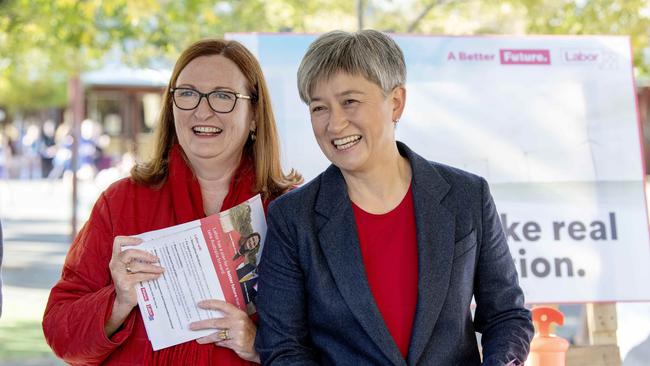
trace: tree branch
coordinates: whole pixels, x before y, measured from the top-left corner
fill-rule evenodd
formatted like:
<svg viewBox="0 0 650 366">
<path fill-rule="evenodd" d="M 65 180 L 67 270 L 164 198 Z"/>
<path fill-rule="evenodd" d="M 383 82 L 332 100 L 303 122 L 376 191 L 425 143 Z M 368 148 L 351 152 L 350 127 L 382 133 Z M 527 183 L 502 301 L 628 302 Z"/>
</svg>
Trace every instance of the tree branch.
<svg viewBox="0 0 650 366">
<path fill-rule="evenodd" d="M 436 6 L 448 4 L 454 2 L 453 0 L 434 0 L 426 6 L 407 28 L 407 33 L 410 33 L 414 31 L 419 24 L 422 19 Z"/>
</svg>

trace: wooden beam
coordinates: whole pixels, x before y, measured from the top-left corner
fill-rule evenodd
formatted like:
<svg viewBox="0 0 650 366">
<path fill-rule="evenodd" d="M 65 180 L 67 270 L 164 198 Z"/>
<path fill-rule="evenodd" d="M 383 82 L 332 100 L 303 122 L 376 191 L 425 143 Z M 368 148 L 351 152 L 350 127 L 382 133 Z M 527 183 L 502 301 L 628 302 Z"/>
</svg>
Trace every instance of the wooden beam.
<svg viewBox="0 0 650 366">
<path fill-rule="evenodd" d="M 614 345 L 601 345 L 599 346 L 571 346 L 567 353 L 566 362 L 566 366 L 621 366 L 621 361 L 618 346 Z"/>
<path fill-rule="evenodd" d="M 622 365 L 616 334 L 617 326 L 616 303 L 586 303 L 587 317 L 587 321 L 590 345 L 586 346 L 571 346 L 568 351 L 566 359 L 566 366 L 620 366 Z"/>
<path fill-rule="evenodd" d="M 617 345 L 617 338 L 616 334 L 617 328 L 616 303 L 588 303 L 586 306 L 590 345 Z"/>
</svg>

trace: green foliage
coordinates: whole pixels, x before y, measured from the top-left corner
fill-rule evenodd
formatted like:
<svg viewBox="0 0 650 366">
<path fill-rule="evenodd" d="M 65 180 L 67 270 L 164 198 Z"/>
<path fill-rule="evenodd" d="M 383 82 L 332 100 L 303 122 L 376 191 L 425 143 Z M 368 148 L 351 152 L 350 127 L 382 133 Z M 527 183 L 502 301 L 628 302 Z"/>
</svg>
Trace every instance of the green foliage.
<svg viewBox="0 0 650 366">
<path fill-rule="evenodd" d="M 67 80 L 72 75 L 100 65 L 108 51 L 117 50 L 123 54 L 125 63 L 133 65 L 171 64 L 183 48 L 200 38 L 221 37 L 228 32 L 319 32 L 335 29 L 355 30 L 357 26 L 357 2 L 344 0 L 139 0 L 5 0 L 0 2 L 0 104 L 14 110 L 66 105 Z M 388 31 L 433 34 L 603 34 L 630 35 L 638 75 L 648 76 L 650 68 L 643 56 L 648 40 L 650 25 L 650 5 L 644 0 L 363 0 L 364 26 Z"/>
<path fill-rule="evenodd" d="M 530 22 L 527 29 L 529 33 L 562 34 L 568 34 L 587 35 L 591 34 L 628 35 L 632 44 L 634 63 L 638 75 L 648 76 L 650 66 L 643 56 L 644 51 L 648 46 L 650 23 L 650 3 L 646 0 L 596 0 L 584 1 L 548 0 L 543 3 L 536 1 L 529 0 L 521 2 L 527 5 Z"/>
<path fill-rule="evenodd" d="M 650 2 L 646 0 L 468 0 L 445 1 L 438 0 L 414 0 L 415 13 L 400 22 L 407 25 L 395 30 L 406 31 L 416 18 L 417 12 L 426 11 L 425 15 L 417 21 L 412 31 L 416 33 L 439 34 L 531 34 L 572 35 L 624 35 L 630 37 L 637 77 L 650 77 L 650 65 L 643 55 L 648 52 L 650 21 Z M 390 24 L 392 29 L 397 22 L 393 19 L 378 19 L 385 24 Z M 432 3 L 438 4 L 427 11 Z"/>
<path fill-rule="evenodd" d="M 84 69 L 86 63 L 101 56 L 110 46 L 110 42 L 97 40 L 98 29 L 94 23 L 97 1 L 78 2 L 73 1 L 16 0 L 0 2 L 0 105 L 5 105 L 14 110 L 65 104 L 67 80 L 70 74 Z"/>
<path fill-rule="evenodd" d="M 348 23 L 353 24 L 353 4 L 344 0 L 304 2 L 300 0 L 234 0 L 224 1 L 204 0 L 88 0 L 84 1 L 66 0 L 0 0 L 0 105 L 8 106 L 10 110 L 33 109 L 48 106 L 64 106 L 67 101 L 67 81 L 70 76 L 99 65 L 107 52 L 117 48 L 124 56 L 124 62 L 133 65 L 148 65 L 154 62 L 172 64 L 180 51 L 196 40 L 209 37 L 221 37 L 228 32 L 322 31 L 329 29 L 331 22 L 321 22 L 321 16 L 326 13 L 343 20 L 347 13 Z"/>
</svg>

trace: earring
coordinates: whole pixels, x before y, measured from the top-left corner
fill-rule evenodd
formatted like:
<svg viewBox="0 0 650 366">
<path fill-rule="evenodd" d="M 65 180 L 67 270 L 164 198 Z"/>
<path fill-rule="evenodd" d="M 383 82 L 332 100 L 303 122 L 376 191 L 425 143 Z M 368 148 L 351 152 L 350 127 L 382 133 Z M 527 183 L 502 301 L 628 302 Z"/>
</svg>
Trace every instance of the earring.
<svg viewBox="0 0 650 366">
<path fill-rule="evenodd" d="M 255 130 L 251 130 L 250 133 L 250 138 L 252 142 L 255 142 L 256 138 L 256 132 Z"/>
</svg>

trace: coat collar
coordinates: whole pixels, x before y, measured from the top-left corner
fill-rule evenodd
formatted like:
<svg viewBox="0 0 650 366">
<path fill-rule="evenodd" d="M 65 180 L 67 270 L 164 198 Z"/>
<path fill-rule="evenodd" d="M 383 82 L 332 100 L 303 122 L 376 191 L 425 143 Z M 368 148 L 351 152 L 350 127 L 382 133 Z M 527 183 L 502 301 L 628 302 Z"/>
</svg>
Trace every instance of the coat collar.
<svg viewBox="0 0 650 366">
<path fill-rule="evenodd" d="M 404 143 L 396 142 L 400 153 L 408 159 L 412 169 L 412 189 L 417 231 L 418 253 L 418 297 L 409 350 L 408 364 L 415 366 L 429 340 L 445 299 L 450 279 L 454 240 L 454 216 L 440 203 L 451 187 L 429 162 L 412 151 Z M 332 164 L 321 176 L 320 190 L 316 202 L 315 209 L 318 214 L 317 219 L 319 241 L 338 288 L 351 311 L 374 342 L 395 365 L 404 365 L 405 363 L 383 320 L 370 289 L 364 268 L 354 216 L 345 181 L 339 169 Z"/>
</svg>

